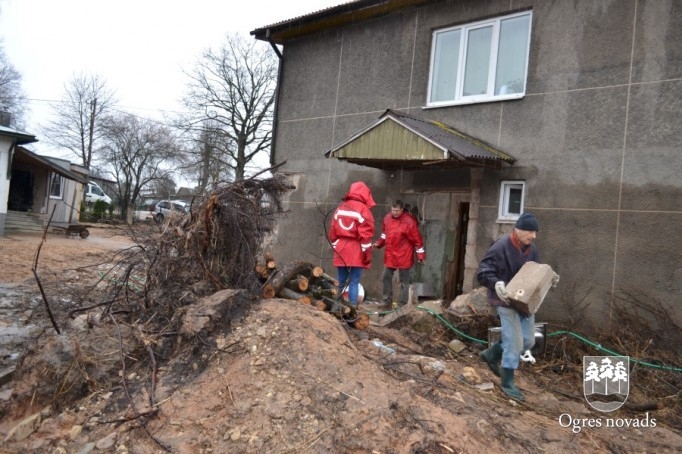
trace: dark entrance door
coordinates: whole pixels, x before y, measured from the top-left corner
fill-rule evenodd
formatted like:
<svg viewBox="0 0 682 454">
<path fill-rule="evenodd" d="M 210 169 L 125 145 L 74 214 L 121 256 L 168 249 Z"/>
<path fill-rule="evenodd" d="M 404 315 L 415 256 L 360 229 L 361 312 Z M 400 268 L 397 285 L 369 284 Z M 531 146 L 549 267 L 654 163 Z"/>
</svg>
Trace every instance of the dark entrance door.
<svg viewBox="0 0 682 454">
<path fill-rule="evenodd" d="M 463 294 L 464 272 L 464 261 L 466 249 L 469 206 L 469 202 L 460 202 L 457 217 L 458 217 L 455 232 L 448 232 L 448 237 L 446 241 L 447 253 L 446 271 L 444 291 L 444 298 L 448 301 L 452 300 L 458 295 Z"/>
<path fill-rule="evenodd" d="M 17 211 L 30 211 L 33 207 L 33 198 L 34 176 L 33 172 L 29 170 L 14 169 L 11 176 L 8 200 L 8 210 Z"/>
</svg>

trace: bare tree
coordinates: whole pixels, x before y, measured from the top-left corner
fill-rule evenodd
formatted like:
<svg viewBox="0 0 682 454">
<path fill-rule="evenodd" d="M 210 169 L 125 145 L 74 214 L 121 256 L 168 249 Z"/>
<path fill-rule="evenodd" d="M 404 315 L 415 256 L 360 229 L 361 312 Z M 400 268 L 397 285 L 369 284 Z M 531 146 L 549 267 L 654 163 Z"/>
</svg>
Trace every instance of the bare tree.
<svg viewBox="0 0 682 454">
<path fill-rule="evenodd" d="M 63 87 L 65 91 L 62 100 L 53 107 L 55 118 L 45 129 L 44 133 L 48 141 L 56 146 L 70 150 L 80 158 L 83 166 L 89 169 L 93 164 L 98 145 L 102 138 L 103 133 L 101 119 L 106 116 L 116 101 L 114 93 L 106 86 L 106 82 L 95 75 L 77 74 Z"/>
<path fill-rule="evenodd" d="M 0 47 L 0 111 L 11 113 L 10 125 L 17 127 L 22 127 L 23 125 L 25 110 L 25 98 L 21 84 L 21 75 L 9 61 L 2 47 Z"/>
<path fill-rule="evenodd" d="M 205 119 L 197 130 L 191 131 L 192 135 L 185 162 L 184 169 L 189 177 L 193 177 L 197 183 L 196 190 L 198 194 L 204 193 L 207 188 L 214 187 L 220 182 L 234 180 L 234 170 L 230 163 L 232 161 L 233 141 L 222 133 L 220 125 L 216 124 L 213 120 Z"/>
<path fill-rule="evenodd" d="M 171 199 L 176 192 L 177 188 L 176 182 L 174 180 L 169 174 L 152 182 L 151 187 L 153 186 L 154 194 L 159 197 Z"/>
<path fill-rule="evenodd" d="M 269 48 L 262 43 L 251 40 L 247 42 L 243 37 L 234 34 L 228 36 L 225 44 L 217 51 L 207 50 L 189 75 L 190 80 L 184 102 L 191 114 L 183 122 L 185 129 L 194 133 L 194 139 L 199 145 L 195 150 L 192 163 L 199 176 L 200 185 L 216 177 L 209 175 L 208 169 L 229 169 L 235 180 L 242 180 L 247 170 L 256 156 L 268 153 L 271 141 L 272 119 L 277 69 L 277 60 Z"/>
<path fill-rule="evenodd" d="M 128 212 L 140 195 L 141 189 L 159 180 L 165 180 L 172 174 L 174 164 L 181 155 L 181 151 L 174 136 L 169 128 L 159 123 L 130 114 L 121 113 L 107 117 L 102 120 L 103 143 L 102 154 L 104 166 L 101 170 L 110 175 L 118 184 L 119 203 L 121 211 L 121 218 L 126 220 Z"/>
</svg>

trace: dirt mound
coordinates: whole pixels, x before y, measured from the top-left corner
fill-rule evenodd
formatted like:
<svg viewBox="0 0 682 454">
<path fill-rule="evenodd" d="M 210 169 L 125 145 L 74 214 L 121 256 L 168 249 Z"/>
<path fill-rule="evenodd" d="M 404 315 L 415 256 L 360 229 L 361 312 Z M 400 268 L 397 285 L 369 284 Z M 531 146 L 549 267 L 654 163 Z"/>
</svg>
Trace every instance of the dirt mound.
<svg viewBox="0 0 682 454">
<path fill-rule="evenodd" d="M 331 314 L 284 300 L 275 299 L 258 301 L 248 312 L 236 315 L 230 328 L 209 323 L 184 338 L 174 357 L 159 369 L 156 387 L 156 409 L 149 406 L 150 375 L 148 369 L 126 370 L 126 386 L 117 385 L 90 394 L 58 414 L 45 411 L 39 430 L 23 441 L 5 441 L 6 451 L 77 452 L 95 445 L 119 452 L 344 452 L 447 453 L 452 452 L 553 451 L 678 452 L 682 447 L 682 436 L 661 425 L 626 429 L 619 427 L 586 427 L 577 433 L 560 420 L 562 414 L 585 420 L 601 417 L 581 402 L 545 391 L 534 384 L 535 366 L 525 366 L 520 374 L 520 385 L 529 401 L 520 404 L 504 398 L 497 388 L 488 390 L 482 385 L 495 380 L 469 349 L 455 356 L 439 345 L 429 345 L 427 335 L 405 336 L 402 329 L 372 327 L 363 333 L 349 328 Z M 441 329 L 439 322 L 426 313 L 417 310 L 405 324 L 432 325 L 432 334 Z M 441 358 L 422 355 L 424 340 L 434 355 L 440 348 Z M 643 420 L 642 414 L 620 414 L 620 419 Z M 227 306 L 234 307 L 233 294 L 219 298 Z M 373 345 L 378 338 L 391 352 Z M 103 356 L 116 356 L 113 350 Z"/>
</svg>

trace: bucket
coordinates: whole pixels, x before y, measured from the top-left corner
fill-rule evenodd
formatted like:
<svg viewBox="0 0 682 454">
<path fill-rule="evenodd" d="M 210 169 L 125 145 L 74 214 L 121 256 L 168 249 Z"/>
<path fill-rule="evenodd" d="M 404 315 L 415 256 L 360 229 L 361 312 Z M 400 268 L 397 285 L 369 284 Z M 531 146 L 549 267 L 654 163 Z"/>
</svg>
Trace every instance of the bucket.
<svg viewBox="0 0 682 454">
<path fill-rule="evenodd" d="M 411 284 L 413 289 L 413 294 L 416 299 L 423 298 L 430 298 L 435 296 L 433 287 L 430 283 L 422 282 L 416 282 Z"/>
<path fill-rule="evenodd" d="M 540 355 L 545 353 L 546 347 L 547 327 L 547 323 L 536 323 L 534 326 L 534 331 L 535 343 L 531 351 L 533 355 Z M 501 337 L 501 327 L 490 327 L 488 330 L 488 345 L 492 345 L 498 341 Z"/>
<path fill-rule="evenodd" d="M 357 303 L 359 304 L 363 302 L 364 301 L 365 293 L 364 289 L 362 285 L 363 284 L 358 284 L 358 294 Z M 344 299 L 348 301 L 348 290 L 347 292 L 348 286 L 343 289 L 342 295 Z"/>
</svg>

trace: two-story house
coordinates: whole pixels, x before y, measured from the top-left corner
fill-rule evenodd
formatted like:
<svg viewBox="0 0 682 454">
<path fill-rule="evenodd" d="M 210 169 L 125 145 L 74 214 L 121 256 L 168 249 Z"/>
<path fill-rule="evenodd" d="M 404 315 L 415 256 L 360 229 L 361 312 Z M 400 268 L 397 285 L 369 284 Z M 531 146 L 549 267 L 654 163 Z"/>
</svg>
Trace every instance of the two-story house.
<svg viewBox="0 0 682 454">
<path fill-rule="evenodd" d="M 278 224 L 273 249 L 279 261 L 310 260 L 332 271 L 332 251 L 326 240 L 327 218 L 353 181 L 362 180 L 371 188 L 378 206 L 373 209 L 378 231 L 392 201 L 399 198 L 417 208 L 427 252 L 426 265 L 413 269 L 412 280 L 431 284 L 437 295 L 448 299 L 479 286 L 473 277 L 479 260 L 493 241 L 510 230 L 519 213 L 533 211 L 541 222 L 537 241 L 542 261 L 551 265 L 561 276 L 560 286 L 549 294 L 538 315 L 538 320 L 575 321 L 582 306 L 593 325 L 610 321 L 626 295 L 665 306 L 682 324 L 682 121 L 682 2 L 671 0 L 358 0 L 252 30 L 251 34 L 278 49 L 280 68 L 271 160 L 290 176 L 296 187 L 285 202 L 291 214 Z M 382 251 L 375 251 L 372 268 L 361 281 L 370 295 L 381 296 Z"/>
</svg>

